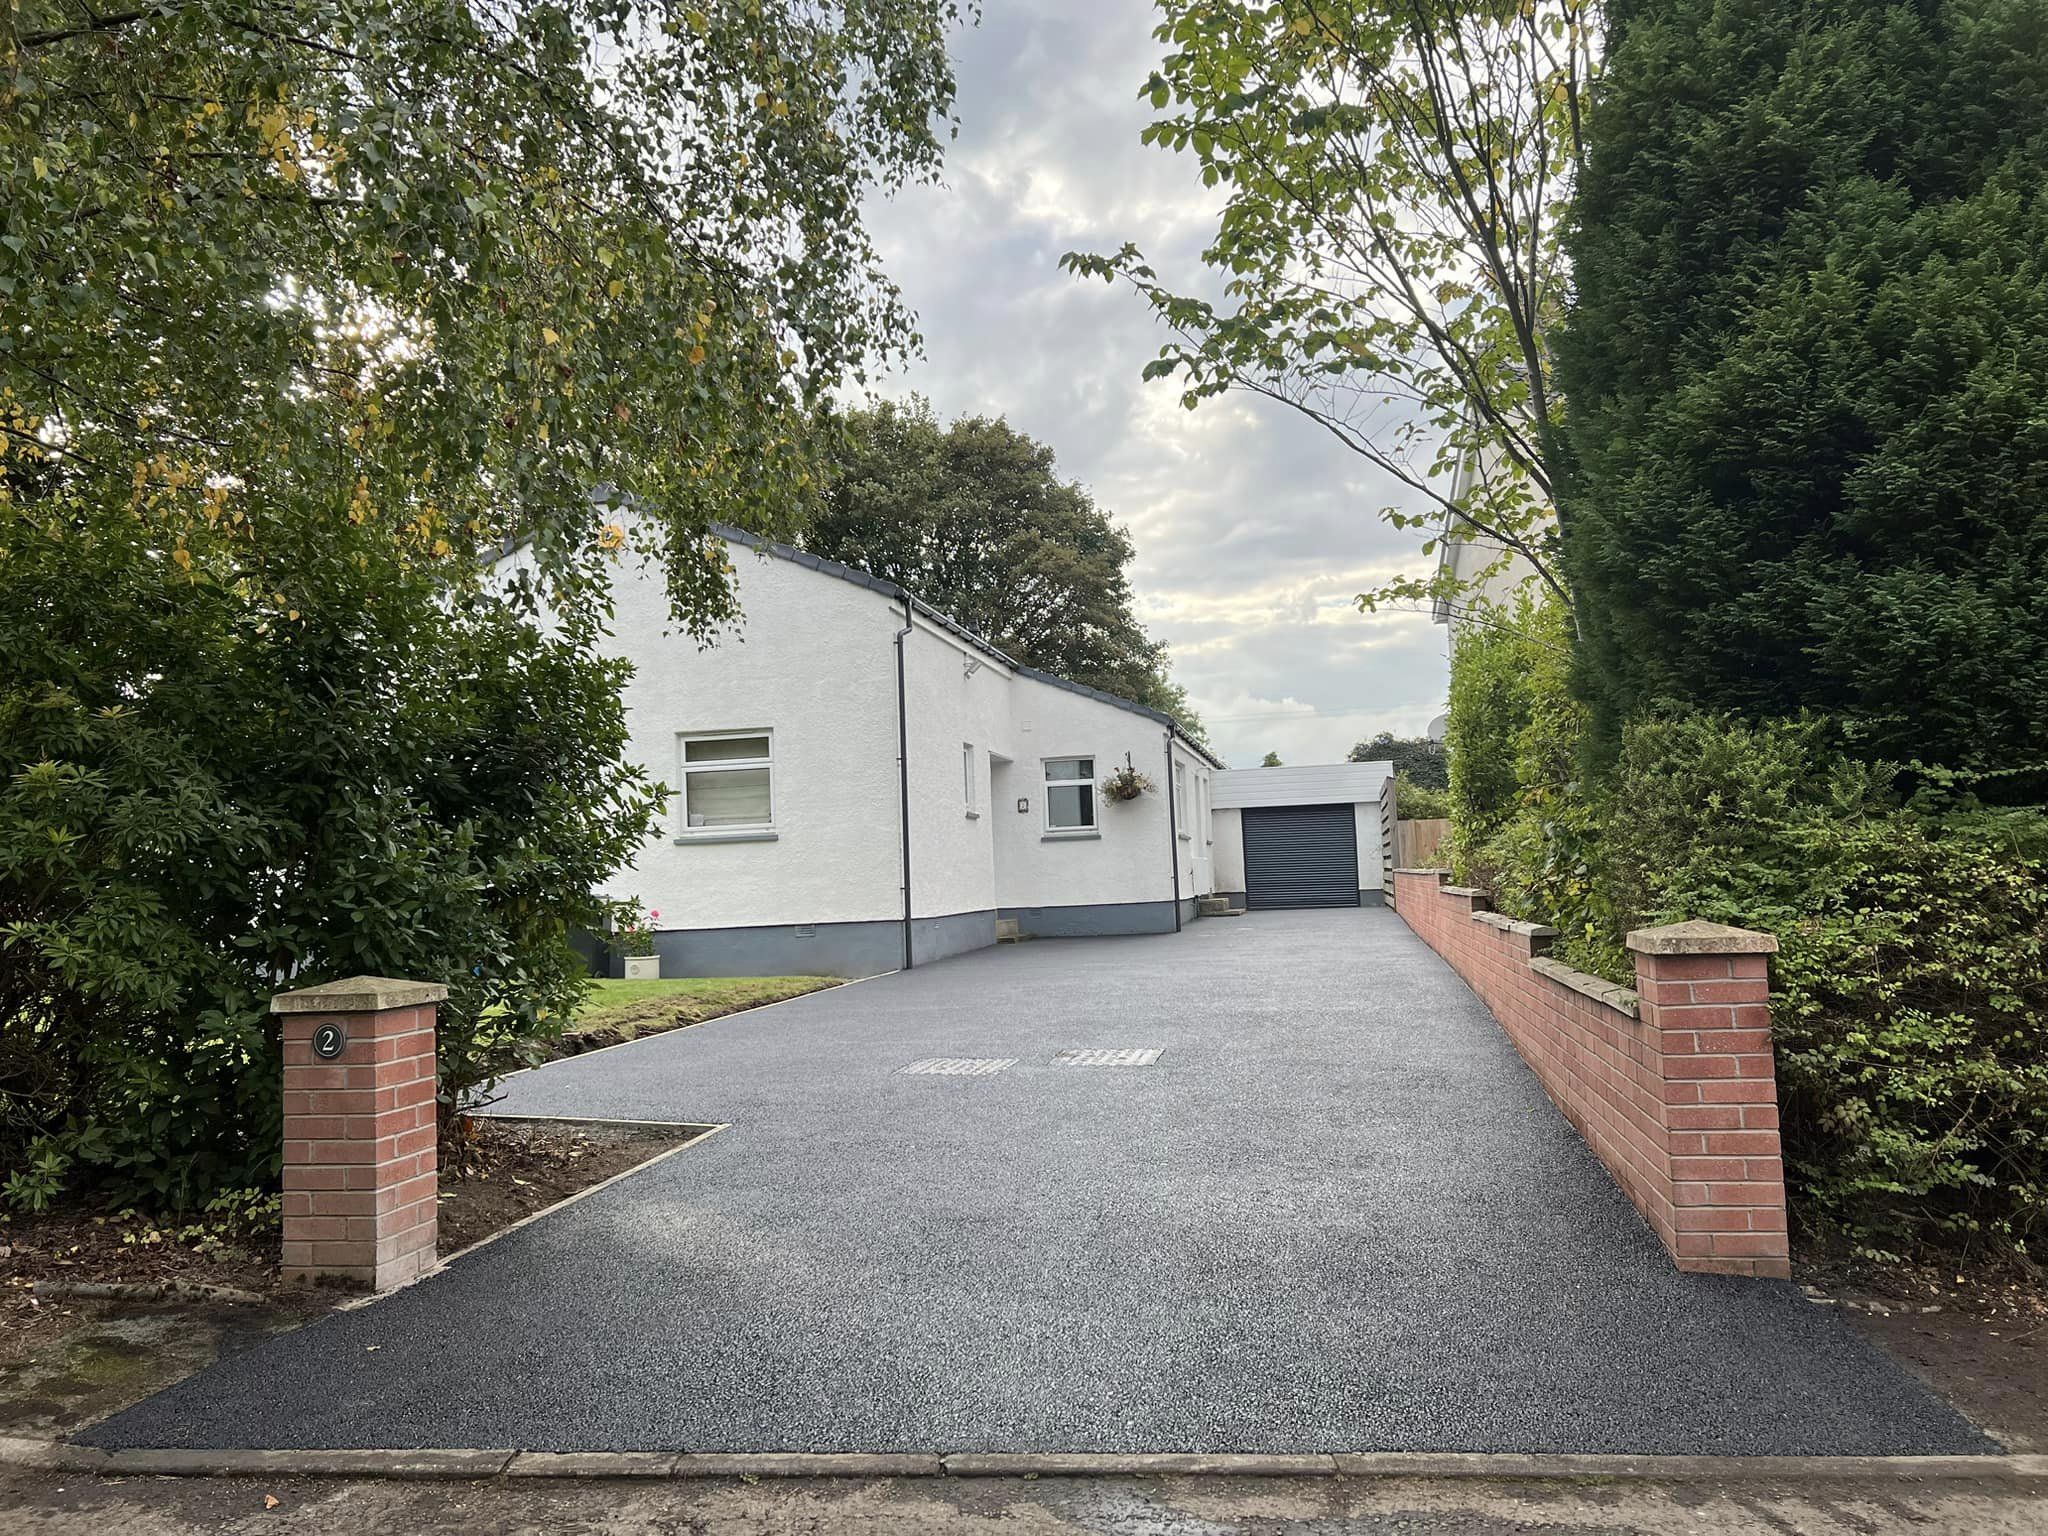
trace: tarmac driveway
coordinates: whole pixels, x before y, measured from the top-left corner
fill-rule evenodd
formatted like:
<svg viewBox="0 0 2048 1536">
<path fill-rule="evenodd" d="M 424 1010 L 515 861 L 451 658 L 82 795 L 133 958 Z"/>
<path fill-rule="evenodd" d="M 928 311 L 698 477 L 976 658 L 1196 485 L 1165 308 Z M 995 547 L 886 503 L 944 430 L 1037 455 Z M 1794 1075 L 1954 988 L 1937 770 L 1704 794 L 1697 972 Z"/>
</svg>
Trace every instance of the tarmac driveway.
<svg viewBox="0 0 2048 1536">
<path fill-rule="evenodd" d="M 1787 1283 L 1681 1275 L 1464 985 L 1388 911 L 1367 909 L 1210 919 L 1173 936 L 1034 943 L 981 953 L 548 1066 L 512 1082 L 504 1112 L 731 1122 L 731 1129 L 470 1255 L 415 1286 L 237 1356 L 112 1420 L 87 1438 L 105 1445 L 877 1451 L 1564 1451 L 1666 1453 L 1936 1453 L 1994 1448 L 1901 1368 Z M 1056 1065 L 1066 1048 L 1160 1050 L 1150 1066 Z M 904 1074 L 906 1065 L 933 1057 L 1014 1059 L 985 1075 Z"/>
</svg>

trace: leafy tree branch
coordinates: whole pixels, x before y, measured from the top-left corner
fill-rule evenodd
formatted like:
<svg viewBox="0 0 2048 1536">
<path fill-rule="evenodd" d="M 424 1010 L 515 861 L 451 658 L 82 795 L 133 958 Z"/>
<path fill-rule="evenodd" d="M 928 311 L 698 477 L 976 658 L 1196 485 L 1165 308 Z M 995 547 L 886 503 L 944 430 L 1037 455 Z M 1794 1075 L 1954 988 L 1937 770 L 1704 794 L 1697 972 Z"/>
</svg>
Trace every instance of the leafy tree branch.
<svg viewBox="0 0 2048 1536">
<path fill-rule="evenodd" d="M 1234 389 L 1256 394 L 1300 412 L 1431 510 L 1383 509 L 1394 526 L 1431 529 L 1422 553 L 1477 538 L 1516 553 L 1559 600 L 1569 602 L 1555 566 L 1559 399 L 1551 377 L 1550 339 L 1563 307 L 1568 272 L 1559 236 L 1584 155 L 1587 103 L 1599 70 L 1599 0 L 1280 0 L 1162 0 L 1157 36 L 1168 52 L 1141 91 L 1162 115 L 1144 130 L 1146 141 L 1193 155 L 1204 185 L 1229 191 L 1203 262 L 1222 279 L 1220 297 L 1182 288 L 1155 272 L 1135 243 L 1110 254 L 1067 253 L 1062 263 L 1077 274 L 1130 283 L 1172 335 L 1145 377 L 1179 381 L 1187 407 Z M 1410 594 L 1405 582 L 1360 601 Z"/>
</svg>

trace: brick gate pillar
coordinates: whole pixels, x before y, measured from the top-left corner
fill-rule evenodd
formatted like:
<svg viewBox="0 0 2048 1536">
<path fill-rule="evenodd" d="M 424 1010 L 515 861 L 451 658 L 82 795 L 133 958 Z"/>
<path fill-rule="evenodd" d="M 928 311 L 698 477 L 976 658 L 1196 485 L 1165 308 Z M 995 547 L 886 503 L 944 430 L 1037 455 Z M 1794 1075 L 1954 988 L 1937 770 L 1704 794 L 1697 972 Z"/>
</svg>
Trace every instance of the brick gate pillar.
<svg viewBox="0 0 2048 1536">
<path fill-rule="evenodd" d="M 286 1281 L 334 1283 L 376 1291 L 413 1279 L 435 1263 L 437 1230 L 436 1006 L 448 995 L 444 985 L 364 976 L 274 995 L 270 1010 L 282 1019 L 284 1067 L 283 1272 Z"/>
<path fill-rule="evenodd" d="M 1663 1101 L 1670 1207 L 1650 1213 L 1680 1269 L 1784 1277 L 1790 1274 L 1786 1200 L 1771 1030 L 1768 958 L 1779 945 L 1772 935 L 1699 920 L 1631 932 L 1625 942 L 1634 955 L 1641 1022 L 1649 1032 L 1649 1057 L 1638 1069 L 1652 1072 Z"/>
</svg>

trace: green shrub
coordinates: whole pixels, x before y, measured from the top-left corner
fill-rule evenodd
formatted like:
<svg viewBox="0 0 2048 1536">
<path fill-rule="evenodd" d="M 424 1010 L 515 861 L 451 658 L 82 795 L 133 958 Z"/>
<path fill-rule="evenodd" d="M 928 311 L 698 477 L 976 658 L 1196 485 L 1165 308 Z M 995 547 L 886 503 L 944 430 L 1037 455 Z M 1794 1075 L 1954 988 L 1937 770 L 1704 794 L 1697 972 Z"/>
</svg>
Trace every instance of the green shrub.
<svg viewBox="0 0 2048 1536">
<path fill-rule="evenodd" d="M 1396 807 L 1401 818 L 1411 820 L 1446 819 L 1450 813 L 1450 795 L 1447 789 L 1417 784 L 1404 773 L 1396 773 Z"/>
<path fill-rule="evenodd" d="M 69 1180 L 149 1211 L 191 1211 L 220 1190 L 270 1185 L 280 1159 L 279 1035 L 266 1007 L 274 990 L 362 972 L 446 982 L 439 1040 L 442 1094 L 450 1099 L 522 1062 L 550 1017 L 571 1013 L 587 981 L 569 933 L 603 926 L 608 905 L 590 894 L 632 857 L 660 799 L 626 759 L 621 667 L 544 633 L 499 602 L 451 590 L 340 519 L 299 546 L 293 580 L 302 607 L 282 623 L 242 586 L 180 577 L 132 516 L 52 515 L 56 536 L 0 522 L 0 749 L 13 769 L 0 784 L 0 1161 L 16 1204 L 45 1204 Z"/>
<path fill-rule="evenodd" d="M 1465 625 L 1457 633 L 1452 656 L 1445 744 L 1448 766 L 1450 816 L 1454 823 L 1451 855 L 1461 874 L 1468 873 L 1472 858 L 1514 814 L 1520 796 L 1516 768 L 1518 737 L 1529 721 L 1532 707 L 1528 680 L 1541 639 L 1533 633 L 1538 622 L 1534 608 L 1525 598 L 1509 618 Z"/>
<path fill-rule="evenodd" d="M 1608 903 L 1595 871 L 1601 810 L 1580 769 L 1587 714 L 1569 690 L 1572 659 L 1570 619 L 1558 603 L 1523 599 L 1509 618 L 1462 629 L 1453 655 L 1447 740 L 1451 784 L 1449 856 L 1461 879 L 1489 890 L 1497 908 L 1512 915 L 1555 924 L 1563 935 L 1559 950 L 1582 968 L 1609 973 L 1626 962 L 1613 938 Z"/>
<path fill-rule="evenodd" d="M 1770 931 L 1782 944 L 1773 966 L 1774 1026 L 1789 1175 L 1803 1220 L 1844 1233 L 1867 1250 L 2025 1248 L 2048 1216 L 2048 814 L 2038 809 L 1986 809 L 1945 789 L 1900 796 L 1900 770 L 1850 760 L 1818 719 L 1751 726 L 1705 715 L 1642 720 L 1629 728 L 1608 801 L 1600 880 L 1614 896 L 1613 941 L 1629 927 L 1699 917 Z"/>
</svg>

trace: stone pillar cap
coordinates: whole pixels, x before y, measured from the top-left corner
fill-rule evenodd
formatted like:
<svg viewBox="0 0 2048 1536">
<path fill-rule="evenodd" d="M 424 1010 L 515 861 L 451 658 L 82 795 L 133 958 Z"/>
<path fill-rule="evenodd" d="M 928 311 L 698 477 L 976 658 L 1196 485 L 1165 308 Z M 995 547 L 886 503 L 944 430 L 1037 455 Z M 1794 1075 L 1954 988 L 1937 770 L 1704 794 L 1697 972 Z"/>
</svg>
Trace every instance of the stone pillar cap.
<svg viewBox="0 0 2048 1536">
<path fill-rule="evenodd" d="M 269 1011 L 274 1014 L 339 1013 L 371 1012 L 439 1003 L 449 996 L 445 984 L 371 976 L 358 976 L 273 995 Z"/>
<path fill-rule="evenodd" d="M 1654 955 L 1700 955 L 1705 954 L 1776 953 L 1780 947 L 1775 935 L 1702 920 L 1691 921 L 1632 931 L 1626 935 L 1626 947 L 1635 953 Z"/>
</svg>

